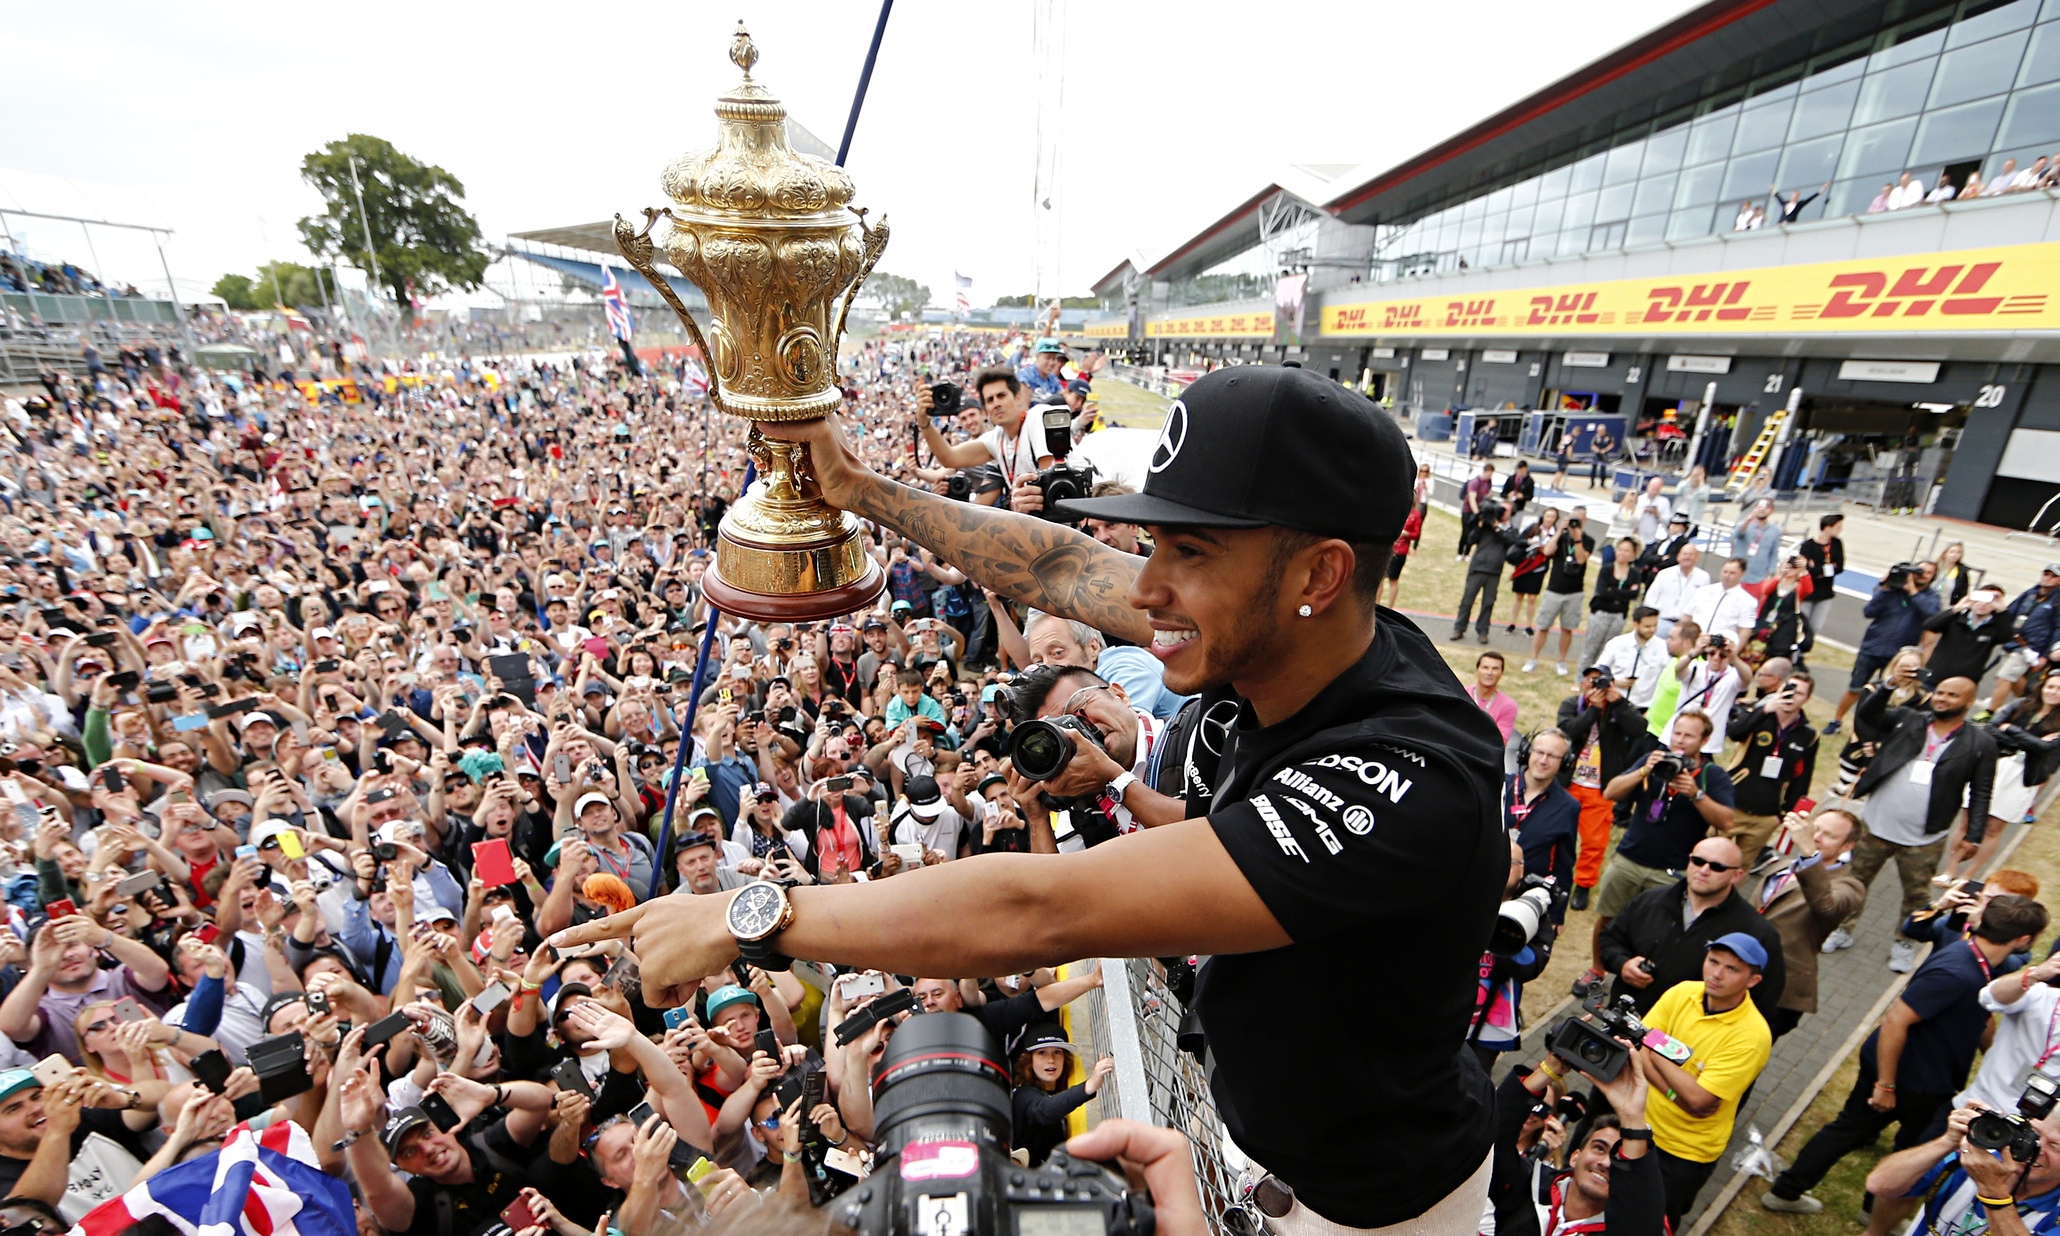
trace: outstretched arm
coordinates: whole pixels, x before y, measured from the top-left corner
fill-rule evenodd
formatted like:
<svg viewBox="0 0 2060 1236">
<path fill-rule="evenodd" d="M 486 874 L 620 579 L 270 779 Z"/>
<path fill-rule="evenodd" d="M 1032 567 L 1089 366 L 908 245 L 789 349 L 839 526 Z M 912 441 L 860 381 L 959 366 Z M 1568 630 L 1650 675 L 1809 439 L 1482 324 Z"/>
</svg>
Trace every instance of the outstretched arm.
<svg viewBox="0 0 2060 1236">
<path fill-rule="evenodd" d="M 1037 609 L 1082 621 L 1100 630 L 1142 645 L 1153 637 L 1144 613 L 1131 607 L 1125 597 L 1144 560 L 1103 545 L 1077 530 L 1036 517 L 957 501 L 900 485 L 873 473 L 853 454 L 833 422 L 824 420 L 761 426 L 761 433 L 809 443 L 814 474 L 829 502 L 894 529 L 950 563 L 984 586 Z"/>
</svg>

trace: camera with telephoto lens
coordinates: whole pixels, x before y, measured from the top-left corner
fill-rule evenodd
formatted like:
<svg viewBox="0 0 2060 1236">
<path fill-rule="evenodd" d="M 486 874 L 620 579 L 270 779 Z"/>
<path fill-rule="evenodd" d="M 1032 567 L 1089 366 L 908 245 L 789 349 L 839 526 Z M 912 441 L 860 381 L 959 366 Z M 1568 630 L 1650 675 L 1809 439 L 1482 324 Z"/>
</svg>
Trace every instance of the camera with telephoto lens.
<svg viewBox="0 0 2060 1236">
<path fill-rule="evenodd" d="M 1076 752 L 1068 733 L 1082 733 L 1097 746 L 1106 750 L 1106 741 L 1098 728 L 1081 718 L 1067 714 L 1031 721 L 1017 726 L 1010 737 L 1010 757 L 1016 772 L 1031 781 L 1042 782 L 1056 778 L 1067 766 Z"/>
<path fill-rule="evenodd" d="M 2051 1114 L 2060 1098 L 2060 1084 L 2042 1075 L 2033 1074 L 2027 1080 L 2025 1089 L 2018 1099 L 2016 1114 L 1988 1111 L 1981 1112 L 1970 1121 L 1966 1134 L 1969 1141 L 1985 1150 L 2007 1149 L 2009 1155 L 2019 1163 L 2029 1165 L 2037 1159 L 2041 1148 L 2041 1136 L 2031 1123 Z"/>
<path fill-rule="evenodd" d="M 1043 491 L 1044 503 L 1041 513 L 1045 519 L 1057 522 L 1076 522 L 1070 518 L 1057 514 L 1054 509 L 1057 504 L 1085 498 L 1096 480 L 1096 470 L 1092 465 L 1072 466 L 1064 462 L 1070 453 L 1072 412 L 1062 404 L 1037 409 L 1043 428 L 1046 448 L 1055 460 L 1053 465 L 1036 474 L 1032 481 Z"/>
<path fill-rule="evenodd" d="M 1546 1043 L 1546 1049 L 1598 1082 L 1606 1084 L 1618 1076 L 1629 1061 L 1632 1050 L 1644 1040 L 1649 1032 L 1636 1015 L 1634 1000 L 1628 996 L 1621 996 L 1614 1007 L 1592 997 L 1582 1014 L 1569 1016 L 1552 1028 Z"/>
<path fill-rule="evenodd" d="M 1885 589 L 1900 589 L 1905 588 L 1909 580 L 1921 573 L 1922 564 L 1914 561 L 1904 561 L 1893 564 L 1883 575 L 1882 584 Z"/>
<path fill-rule="evenodd" d="M 1537 935 L 1550 918 L 1552 911 L 1565 895 L 1557 887 L 1554 877 L 1527 874 L 1519 885 L 1519 894 L 1501 904 L 1489 947 L 1496 955 L 1509 956 L 1522 951 Z"/>
<path fill-rule="evenodd" d="M 951 1232 L 977 1236 L 1089 1236 L 1094 1233 L 1152 1236 L 1156 1219 L 1146 1194 L 1130 1192 L 1122 1177 L 1097 1164 L 1056 1151 L 1036 1170 L 1018 1167 L 1009 1156 L 1012 1128 L 1009 1072 L 995 1039 L 978 1020 L 964 1013 L 939 1013 L 913 1019 L 896 1030 L 875 1073 L 872 1092 L 881 1153 L 871 1176 L 842 1193 L 832 1207 L 836 1219 L 868 1236 L 915 1236 L 919 1233 Z"/>
<path fill-rule="evenodd" d="M 1647 771 L 1646 784 L 1653 786 L 1664 787 L 1681 774 L 1685 767 L 1683 757 L 1676 753 L 1667 752 Z"/>
</svg>

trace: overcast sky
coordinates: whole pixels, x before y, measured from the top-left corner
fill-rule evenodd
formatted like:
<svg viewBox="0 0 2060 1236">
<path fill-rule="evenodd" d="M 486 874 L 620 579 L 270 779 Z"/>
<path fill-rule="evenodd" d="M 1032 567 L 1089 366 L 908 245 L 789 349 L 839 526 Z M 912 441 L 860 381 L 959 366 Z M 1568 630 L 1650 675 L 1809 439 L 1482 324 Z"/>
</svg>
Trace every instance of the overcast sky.
<svg viewBox="0 0 2060 1236">
<path fill-rule="evenodd" d="M 841 134 L 878 7 L 869 0 L 734 0 L 729 4 L 354 3 L 346 6 L 215 2 L 175 5 L 111 2 L 12 6 L 0 143 L 0 206 L 137 221 L 173 228 L 167 255 L 183 288 L 277 257 L 306 260 L 293 223 L 320 205 L 297 175 L 301 156 L 349 132 L 369 132 L 457 176 L 490 241 L 513 231 L 588 222 L 662 203 L 657 176 L 676 154 L 714 144 L 713 99 L 738 79 L 726 55 L 736 19 L 746 20 L 762 53 L 756 75 L 831 146 Z M 1155 258 L 1256 191 L 1286 162 L 1387 164 L 1408 156 L 1689 8 L 1678 0 L 1194 3 L 1059 0 L 1065 31 L 1060 269 L 1065 291 L 1078 294 L 1135 248 Z M 974 303 L 1031 289 L 1035 271 L 1032 207 L 1037 92 L 1029 1 L 898 0 L 848 164 L 863 204 L 894 222 L 882 269 L 923 280 L 947 303 L 954 270 L 975 278 Z M 143 238 L 94 233 L 100 266 L 113 278 L 163 287 L 155 252 Z M 8 219 L 33 254 L 93 261 L 76 226 Z"/>
</svg>

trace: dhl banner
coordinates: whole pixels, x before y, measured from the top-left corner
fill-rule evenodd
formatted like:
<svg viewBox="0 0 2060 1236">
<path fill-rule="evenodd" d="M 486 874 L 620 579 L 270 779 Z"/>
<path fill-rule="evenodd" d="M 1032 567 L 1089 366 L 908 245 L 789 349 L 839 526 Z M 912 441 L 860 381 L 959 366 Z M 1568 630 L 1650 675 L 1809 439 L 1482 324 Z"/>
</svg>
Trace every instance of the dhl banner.
<svg viewBox="0 0 2060 1236">
<path fill-rule="evenodd" d="M 1148 319 L 1144 325 L 1144 335 L 1148 338 L 1214 337 L 1262 337 L 1270 340 L 1274 333 L 1274 314 L 1269 310 L 1181 318 L 1164 318 Z"/>
<path fill-rule="evenodd" d="M 1619 335 L 1629 332 L 1662 335 L 1970 332 L 2060 329 L 2060 242 L 1918 255 L 1521 289 L 1457 297 L 1445 296 L 1325 305 L 1321 318 L 1321 336 Z"/>
<path fill-rule="evenodd" d="M 1129 321 L 1127 317 L 1088 323 L 1080 333 L 1088 338 L 1127 338 L 1129 333 Z"/>
</svg>

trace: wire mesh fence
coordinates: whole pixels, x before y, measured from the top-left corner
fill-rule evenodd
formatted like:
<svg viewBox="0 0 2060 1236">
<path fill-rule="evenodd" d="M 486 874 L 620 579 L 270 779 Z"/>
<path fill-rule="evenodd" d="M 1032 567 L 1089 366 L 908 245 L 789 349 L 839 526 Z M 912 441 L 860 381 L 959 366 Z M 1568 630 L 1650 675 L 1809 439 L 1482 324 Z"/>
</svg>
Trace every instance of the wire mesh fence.
<svg viewBox="0 0 2060 1236">
<path fill-rule="evenodd" d="M 1220 1215 L 1235 1198 L 1242 1159 L 1229 1145 L 1211 1095 L 1204 1061 L 1178 1047 L 1177 1038 L 1185 1006 L 1174 994 L 1159 963 L 1145 959 L 1103 959 L 1104 985 L 1075 1006 L 1076 1036 L 1084 1021 L 1084 1041 L 1092 1043 L 1095 1054 L 1112 1054 L 1115 1070 L 1097 1097 L 1093 1120 L 1117 1116 L 1183 1131 L 1193 1145 L 1196 1169 L 1205 1213 L 1213 1229 L 1221 1234 Z"/>
</svg>

